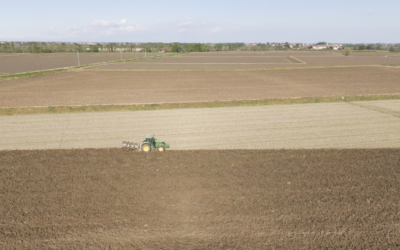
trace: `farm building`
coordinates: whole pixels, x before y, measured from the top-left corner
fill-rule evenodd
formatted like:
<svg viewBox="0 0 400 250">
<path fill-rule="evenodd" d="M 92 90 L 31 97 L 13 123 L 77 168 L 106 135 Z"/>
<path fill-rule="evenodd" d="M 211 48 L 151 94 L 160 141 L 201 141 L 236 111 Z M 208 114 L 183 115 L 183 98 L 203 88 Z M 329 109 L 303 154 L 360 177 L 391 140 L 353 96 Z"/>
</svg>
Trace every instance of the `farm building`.
<svg viewBox="0 0 400 250">
<path fill-rule="evenodd" d="M 313 45 L 311 49 L 314 50 L 320 50 L 327 49 L 328 46 L 326 45 Z"/>
</svg>

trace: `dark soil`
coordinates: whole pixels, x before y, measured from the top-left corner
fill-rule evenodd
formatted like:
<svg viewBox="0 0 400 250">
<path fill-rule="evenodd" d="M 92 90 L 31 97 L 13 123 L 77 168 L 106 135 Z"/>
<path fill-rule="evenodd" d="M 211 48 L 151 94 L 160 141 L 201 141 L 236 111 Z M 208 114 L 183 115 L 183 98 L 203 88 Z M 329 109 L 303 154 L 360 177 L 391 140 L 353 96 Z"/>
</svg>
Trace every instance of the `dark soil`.
<svg viewBox="0 0 400 250">
<path fill-rule="evenodd" d="M 400 249 L 400 149 L 352 150 L 234 150 L 212 151 L 168 151 L 164 153 L 136 153 L 122 149 L 87 149 L 79 150 L 0 151 L 0 249 L 226 249 Z"/>
</svg>

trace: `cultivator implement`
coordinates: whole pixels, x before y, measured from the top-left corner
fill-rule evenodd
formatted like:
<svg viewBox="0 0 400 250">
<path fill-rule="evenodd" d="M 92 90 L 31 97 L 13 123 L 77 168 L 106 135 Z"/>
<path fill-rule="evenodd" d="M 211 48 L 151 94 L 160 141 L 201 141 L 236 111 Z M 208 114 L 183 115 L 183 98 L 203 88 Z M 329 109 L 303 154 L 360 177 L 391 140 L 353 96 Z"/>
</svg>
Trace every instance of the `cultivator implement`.
<svg viewBox="0 0 400 250">
<path fill-rule="evenodd" d="M 136 143 L 127 141 L 123 141 L 122 144 L 124 148 L 128 148 L 136 150 L 140 150 L 144 152 L 149 152 L 153 150 L 155 150 L 161 152 L 165 151 L 165 149 L 170 147 L 169 144 L 166 144 L 165 141 L 158 140 L 154 138 L 154 135 L 148 135 L 142 143 Z"/>
<path fill-rule="evenodd" d="M 123 141 L 122 143 L 123 147 L 125 147 L 133 149 L 140 149 L 141 144 L 131 142 L 127 141 Z"/>
</svg>

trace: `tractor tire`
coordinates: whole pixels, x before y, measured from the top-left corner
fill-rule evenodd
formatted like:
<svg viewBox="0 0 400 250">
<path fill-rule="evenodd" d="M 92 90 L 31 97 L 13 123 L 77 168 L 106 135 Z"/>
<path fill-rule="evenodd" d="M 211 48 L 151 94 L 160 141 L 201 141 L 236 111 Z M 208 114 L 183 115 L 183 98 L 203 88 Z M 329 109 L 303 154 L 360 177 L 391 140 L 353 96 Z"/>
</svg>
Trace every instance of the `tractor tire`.
<svg viewBox="0 0 400 250">
<path fill-rule="evenodd" d="M 151 150 L 152 149 L 150 144 L 146 143 L 142 145 L 142 151 L 145 152 L 150 152 Z"/>
<path fill-rule="evenodd" d="M 159 146 L 157 149 L 158 152 L 164 152 L 165 150 L 166 149 L 162 146 Z"/>
</svg>

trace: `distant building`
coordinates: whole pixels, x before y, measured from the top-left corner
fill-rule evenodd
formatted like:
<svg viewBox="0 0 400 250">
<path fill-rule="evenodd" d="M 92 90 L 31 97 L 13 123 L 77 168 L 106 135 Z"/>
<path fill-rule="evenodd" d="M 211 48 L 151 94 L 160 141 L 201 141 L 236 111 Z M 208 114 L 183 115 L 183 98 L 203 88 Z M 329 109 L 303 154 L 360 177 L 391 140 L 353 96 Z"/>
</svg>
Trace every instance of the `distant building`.
<svg viewBox="0 0 400 250">
<path fill-rule="evenodd" d="M 314 45 L 310 48 L 313 50 L 321 50 L 329 48 L 328 47 L 328 45 Z"/>
<path fill-rule="evenodd" d="M 341 45 L 314 45 L 310 47 L 312 48 L 310 49 L 314 50 L 318 50 L 329 49 L 327 48 L 334 50 L 342 49 L 344 47 Z"/>
<path fill-rule="evenodd" d="M 329 45 L 329 48 L 335 50 L 341 49 L 344 47 L 341 45 Z"/>
</svg>

